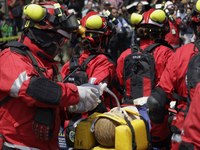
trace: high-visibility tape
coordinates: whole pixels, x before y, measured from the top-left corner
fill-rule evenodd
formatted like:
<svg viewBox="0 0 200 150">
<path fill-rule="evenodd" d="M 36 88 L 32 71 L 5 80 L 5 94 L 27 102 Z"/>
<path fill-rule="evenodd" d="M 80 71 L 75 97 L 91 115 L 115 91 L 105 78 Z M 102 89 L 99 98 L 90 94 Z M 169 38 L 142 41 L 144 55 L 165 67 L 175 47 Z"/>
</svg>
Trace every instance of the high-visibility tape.
<svg viewBox="0 0 200 150">
<path fill-rule="evenodd" d="M 0 37 L 0 42 L 4 41 L 11 40 L 19 39 L 20 36 L 11 36 L 13 37 L 1 38 Z"/>
</svg>

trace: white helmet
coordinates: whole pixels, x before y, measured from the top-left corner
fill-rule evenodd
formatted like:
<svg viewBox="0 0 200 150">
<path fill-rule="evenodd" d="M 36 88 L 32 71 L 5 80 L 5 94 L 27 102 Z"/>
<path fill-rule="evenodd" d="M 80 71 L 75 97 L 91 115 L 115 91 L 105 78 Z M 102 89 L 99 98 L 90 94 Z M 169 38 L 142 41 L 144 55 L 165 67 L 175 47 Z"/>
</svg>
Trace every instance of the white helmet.
<svg viewBox="0 0 200 150">
<path fill-rule="evenodd" d="M 165 1 L 164 10 L 167 9 L 174 9 L 175 7 L 175 6 L 171 1 L 167 1 L 166 3 Z"/>
</svg>

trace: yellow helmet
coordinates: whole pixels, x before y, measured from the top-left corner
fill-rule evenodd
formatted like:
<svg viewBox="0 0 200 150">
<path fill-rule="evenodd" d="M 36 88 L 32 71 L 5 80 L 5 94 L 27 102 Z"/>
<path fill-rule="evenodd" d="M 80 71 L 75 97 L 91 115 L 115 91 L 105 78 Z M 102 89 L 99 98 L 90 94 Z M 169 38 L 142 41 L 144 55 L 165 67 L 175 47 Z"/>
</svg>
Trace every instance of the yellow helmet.
<svg viewBox="0 0 200 150">
<path fill-rule="evenodd" d="M 169 31 L 169 23 L 166 15 L 164 11 L 162 10 L 149 9 L 151 10 L 147 11 L 143 14 L 142 15 L 133 13 L 131 16 L 131 21 L 133 25 L 137 28 L 141 26 L 146 26 L 148 28 L 152 28 L 150 29 L 154 28 L 156 30 Z"/>
</svg>

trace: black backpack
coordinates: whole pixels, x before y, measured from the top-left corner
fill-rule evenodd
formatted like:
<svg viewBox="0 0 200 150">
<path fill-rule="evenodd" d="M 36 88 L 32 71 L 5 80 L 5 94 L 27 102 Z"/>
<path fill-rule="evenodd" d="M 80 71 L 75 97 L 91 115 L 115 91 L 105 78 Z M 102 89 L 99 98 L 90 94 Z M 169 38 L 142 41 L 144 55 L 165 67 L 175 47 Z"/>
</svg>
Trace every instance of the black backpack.
<svg viewBox="0 0 200 150">
<path fill-rule="evenodd" d="M 123 74 L 123 79 L 125 90 L 124 99 L 122 100 L 122 104 L 133 104 L 133 100 L 137 98 L 142 97 L 149 96 L 155 85 L 156 74 L 155 73 L 155 61 L 153 56 L 151 53 L 155 48 L 161 45 L 168 47 L 173 51 L 174 51 L 171 45 L 170 45 L 165 41 L 160 41 L 162 40 L 158 41 L 155 41 L 157 42 L 150 45 L 142 51 L 137 44 L 131 47 L 131 54 L 127 56 L 126 57 L 124 61 Z M 130 80 L 131 85 L 130 90 L 130 96 L 127 95 L 127 88 L 126 83 L 129 82 L 128 80 Z"/>
<path fill-rule="evenodd" d="M 14 6 L 14 7 L 11 8 L 11 11 L 14 18 L 18 18 L 22 17 L 22 15 L 23 11 L 21 6 L 20 5 L 18 1 L 17 1 Z"/>
<path fill-rule="evenodd" d="M 187 107 L 185 113 L 185 118 L 187 114 L 190 106 L 191 100 L 191 95 L 190 93 L 192 89 L 194 93 L 194 89 L 195 90 L 197 84 L 200 82 L 200 46 L 199 44 L 200 40 L 198 40 L 194 42 L 195 46 L 194 44 L 194 49 L 192 50 L 198 54 L 193 55 L 189 62 L 187 72 L 187 77 L 186 79 L 188 91 L 188 97 L 184 99 L 180 99 L 183 101 L 186 101 L 187 103 Z M 199 48 L 198 49 L 198 51 L 195 51 L 195 47 Z"/>
</svg>

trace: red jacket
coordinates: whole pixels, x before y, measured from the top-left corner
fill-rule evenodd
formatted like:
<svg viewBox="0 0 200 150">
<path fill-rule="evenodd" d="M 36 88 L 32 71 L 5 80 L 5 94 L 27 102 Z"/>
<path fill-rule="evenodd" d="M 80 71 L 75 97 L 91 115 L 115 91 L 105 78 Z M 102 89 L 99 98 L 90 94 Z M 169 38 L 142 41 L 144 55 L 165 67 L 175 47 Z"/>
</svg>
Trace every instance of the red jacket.
<svg viewBox="0 0 200 150">
<path fill-rule="evenodd" d="M 190 108 L 185 120 L 183 127 L 182 136 L 181 136 L 183 141 L 189 143 L 193 143 L 195 146 L 196 147 L 195 150 L 199 150 L 200 148 L 200 125 L 199 127 L 200 121 L 200 111 L 199 107 L 200 91 L 200 83 L 198 84 L 197 85 L 195 91 L 194 96 L 190 104 Z"/>
<path fill-rule="evenodd" d="M 161 46 L 158 46 L 152 54 L 153 54 L 155 61 L 156 80 L 156 85 L 158 84 L 163 71 L 164 70 L 166 65 L 168 62 L 169 57 L 173 54 L 173 51 L 168 48 L 164 46 L 160 45 Z M 117 62 L 117 67 L 116 71 L 120 86 L 121 85 L 124 89 L 123 75 L 123 71 L 124 61 L 127 55 L 131 54 L 131 49 L 126 49 L 128 50 L 124 51 L 118 59 Z M 140 42 L 140 48 L 144 50 L 146 47 L 154 43 L 153 41 L 149 40 L 144 40 Z M 127 83 L 127 92 L 129 91 L 129 92 L 127 95 L 130 95 L 130 88 L 130 83 Z"/>
<path fill-rule="evenodd" d="M 10 51 L 10 48 L 3 50 L 0 54 L 0 98 L 1 100 L 8 95 L 15 93 L 15 97 L 0 107 L 0 132 L 5 138 L 5 142 L 10 144 L 14 144 L 14 146 L 22 146 L 18 149 L 25 149 L 22 147 L 27 147 L 45 150 L 55 150 L 59 149 L 58 144 L 58 135 L 60 127 L 60 122 L 59 109 L 71 105 L 76 105 L 79 101 L 79 96 L 77 88 L 74 84 L 64 83 L 58 82 L 62 90 L 62 97 L 59 106 L 48 105 L 40 102 L 36 100 L 31 97 L 26 93 L 31 77 L 39 75 L 33 66 L 31 61 L 28 56 L 25 57 L 18 53 Z M 34 117 L 36 113 L 37 107 L 49 107 L 56 108 L 56 114 L 53 131 L 53 138 L 48 141 L 42 141 L 37 137 L 32 129 L 32 124 Z M 43 60 L 34 53 L 38 53 L 38 47 L 31 42 L 26 36 L 23 43 L 28 46 L 38 62 L 38 66 L 46 69 L 46 73 L 43 74 L 49 79 L 53 81 L 53 71 L 52 66 L 57 64 L 57 62 L 50 62 Z M 17 85 L 17 88 L 16 88 L 12 85 Z"/>
<path fill-rule="evenodd" d="M 178 18 L 173 24 L 169 19 L 170 31 L 169 33 L 165 35 L 165 40 L 171 45 L 172 45 L 173 48 L 176 49 L 179 47 L 179 34 L 180 30 L 178 26 L 180 22 L 180 18 Z M 172 34 L 172 30 L 175 30 L 175 34 Z"/>
<path fill-rule="evenodd" d="M 88 80 L 91 78 L 96 78 L 94 84 L 97 85 L 101 82 L 105 82 L 109 85 L 108 86 L 110 85 L 113 78 L 114 78 L 115 72 L 116 67 L 115 66 L 113 63 L 109 62 L 108 58 L 105 55 L 101 54 L 99 55 L 98 55 L 89 62 L 86 69 L 86 72 L 88 76 Z M 81 65 L 83 61 L 84 61 L 89 57 L 91 53 L 88 50 L 84 50 L 82 54 L 80 54 L 79 61 L 79 65 Z M 61 71 L 62 78 L 64 79 L 64 78 L 68 73 L 69 75 L 69 62 L 67 62 L 63 67 Z M 106 100 L 104 101 L 107 107 L 110 107 L 110 100 Z"/>
<path fill-rule="evenodd" d="M 159 85 L 167 94 L 169 99 L 173 99 L 172 95 L 175 89 L 176 93 L 184 97 L 188 97 L 188 93 L 186 83 L 186 74 L 188 66 L 189 61 L 194 54 L 196 54 L 194 51 L 194 46 L 193 42 L 188 44 L 184 45 L 176 50 L 176 51 L 169 60 L 169 62 L 164 71 L 161 77 Z M 172 125 L 176 127 L 177 128 L 173 128 L 173 132 L 179 134 L 181 133 L 182 128 L 184 120 L 184 114 L 182 111 L 178 111 L 178 112 L 174 117 L 172 123 Z M 160 136 L 161 131 L 159 131 L 158 126 L 163 130 L 162 126 L 169 126 L 165 124 L 158 124 L 160 125 L 152 126 L 152 134 L 155 136 Z M 181 110 L 185 110 L 186 108 L 186 102 L 185 102 L 178 100 L 177 103 L 177 108 Z M 161 134 L 166 138 L 167 135 Z M 173 144 L 172 146 L 175 150 L 176 148 L 173 147 Z M 197 51 L 197 47 L 195 50 Z"/>
</svg>

